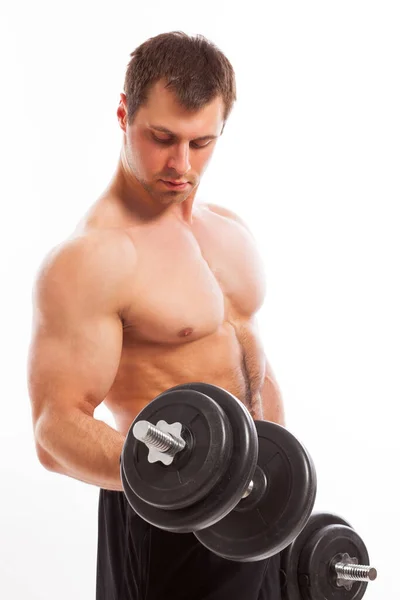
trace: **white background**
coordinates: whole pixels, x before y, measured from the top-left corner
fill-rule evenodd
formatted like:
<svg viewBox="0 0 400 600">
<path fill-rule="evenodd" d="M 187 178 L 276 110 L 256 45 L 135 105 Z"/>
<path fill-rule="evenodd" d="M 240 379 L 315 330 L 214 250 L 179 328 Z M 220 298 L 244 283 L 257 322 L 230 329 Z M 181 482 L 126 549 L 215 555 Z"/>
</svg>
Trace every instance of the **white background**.
<svg viewBox="0 0 400 600">
<path fill-rule="evenodd" d="M 396 484 L 400 444 L 397 432 L 399 393 L 399 226 L 400 90 L 399 86 L 400 24 L 398 3 L 381 1 L 256 2 L 208 1 L 197 2 L 67 1 L 2 2 L 0 20 L 1 317 L 2 327 L 0 338 L 2 393 L 0 431 L 1 474 L 0 547 L 0 596 L 9 600 L 94 599 L 95 581 L 98 489 L 44 470 L 35 457 L 26 382 L 26 359 L 31 327 L 31 289 L 40 262 L 50 248 L 64 239 L 108 183 L 116 165 L 122 139 L 115 115 L 130 52 L 147 38 L 171 30 L 203 34 L 219 46 L 231 60 L 237 74 L 238 101 L 201 186 L 198 197 L 230 207 L 247 221 L 258 241 L 266 267 L 268 294 L 260 318 L 265 347 L 284 396 L 288 427 L 305 443 L 315 460 L 320 484 L 315 508 L 342 514 L 364 538 L 380 578 L 366 591 L 368 600 L 396 597 L 399 492 Z M 96 417 L 112 422 L 102 407 Z"/>
</svg>

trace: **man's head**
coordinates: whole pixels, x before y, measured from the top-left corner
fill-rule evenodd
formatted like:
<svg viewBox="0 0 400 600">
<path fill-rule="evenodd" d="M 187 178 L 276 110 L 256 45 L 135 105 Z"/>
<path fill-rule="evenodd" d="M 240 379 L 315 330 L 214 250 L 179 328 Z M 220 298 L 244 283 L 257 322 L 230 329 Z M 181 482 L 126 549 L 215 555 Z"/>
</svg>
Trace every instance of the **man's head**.
<svg viewBox="0 0 400 600">
<path fill-rule="evenodd" d="M 190 37 L 180 32 L 172 32 L 149 39 L 134 51 L 126 73 L 124 88 L 117 114 L 121 127 L 125 133 L 125 157 L 129 170 L 151 196 L 163 204 L 185 201 L 198 185 L 212 155 L 217 139 L 223 130 L 236 98 L 235 76 L 231 64 L 220 50 L 202 36 Z M 184 189 L 172 188 L 163 182 L 167 181 L 189 182 Z"/>
</svg>

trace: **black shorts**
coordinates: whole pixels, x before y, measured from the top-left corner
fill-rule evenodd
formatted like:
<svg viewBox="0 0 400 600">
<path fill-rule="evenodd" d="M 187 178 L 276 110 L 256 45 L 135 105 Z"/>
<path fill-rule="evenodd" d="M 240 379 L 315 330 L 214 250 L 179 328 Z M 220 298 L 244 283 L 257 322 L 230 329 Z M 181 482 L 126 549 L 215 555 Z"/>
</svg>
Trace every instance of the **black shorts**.
<svg viewBox="0 0 400 600">
<path fill-rule="evenodd" d="M 123 492 L 100 490 L 99 515 L 96 600 L 281 600 L 279 554 L 267 560 L 245 563 L 230 561 L 219 557 L 205 548 L 193 534 L 170 533 L 148 524 L 132 510 Z"/>
</svg>

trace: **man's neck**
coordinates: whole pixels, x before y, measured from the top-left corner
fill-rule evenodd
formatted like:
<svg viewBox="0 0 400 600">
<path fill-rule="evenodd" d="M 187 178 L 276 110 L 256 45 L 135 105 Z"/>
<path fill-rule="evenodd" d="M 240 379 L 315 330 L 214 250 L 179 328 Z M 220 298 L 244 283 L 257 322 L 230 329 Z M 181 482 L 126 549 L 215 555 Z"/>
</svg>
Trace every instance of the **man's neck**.
<svg viewBox="0 0 400 600">
<path fill-rule="evenodd" d="M 159 202 L 151 196 L 126 166 L 122 156 L 122 154 L 115 172 L 106 190 L 104 195 L 111 196 L 118 199 L 122 204 L 125 211 L 145 221 L 161 218 L 175 217 L 190 225 L 193 219 L 193 211 L 195 208 L 195 199 L 197 188 L 193 190 L 189 197 L 184 201 L 180 203 L 165 203 Z"/>
</svg>

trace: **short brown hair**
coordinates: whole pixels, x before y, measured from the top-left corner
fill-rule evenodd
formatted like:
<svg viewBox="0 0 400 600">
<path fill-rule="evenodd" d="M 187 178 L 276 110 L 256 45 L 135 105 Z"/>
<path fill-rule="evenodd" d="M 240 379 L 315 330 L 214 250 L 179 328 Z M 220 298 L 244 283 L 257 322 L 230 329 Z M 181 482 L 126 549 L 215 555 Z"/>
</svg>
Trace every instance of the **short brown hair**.
<svg viewBox="0 0 400 600">
<path fill-rule="evenodd" d="M 198 110 L 220 95 L 225 104 L 224 119 L 225 124 L 236 100 L 236 89 L 235 74 L 231 64 L 224 54 L 211 42 L 201 35 L 191 36 L 179 31 L 168 32 L 149 39 L 136 48 L 131 54 L 131 59 L 127 67 L 124 85 L 124 90 L 127 100 L 128 123 L 131 124 L 137 111 L 141 105 L 145 104 L 150 87 L 162 78 L 166 80 L 166 86 L 173 89 L 180 103 L 189 110 Z"/>
</svg>

